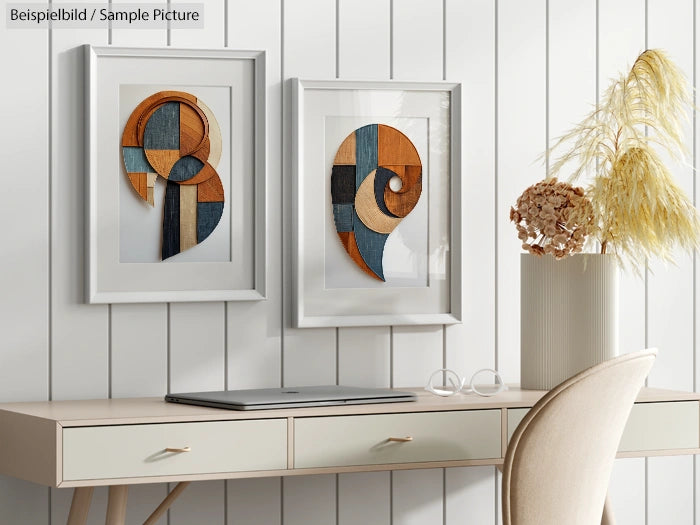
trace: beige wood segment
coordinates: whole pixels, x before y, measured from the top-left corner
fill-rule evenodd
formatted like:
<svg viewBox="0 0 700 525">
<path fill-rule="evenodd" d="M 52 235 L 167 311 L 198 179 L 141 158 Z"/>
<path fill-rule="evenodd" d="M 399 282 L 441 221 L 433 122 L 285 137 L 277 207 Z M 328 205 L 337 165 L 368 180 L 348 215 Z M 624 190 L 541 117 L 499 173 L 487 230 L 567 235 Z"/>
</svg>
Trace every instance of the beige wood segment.
<svg viewBox="0 0 700 525">
<path fill-rule="evenodd" d="M 698 402 L 675 402 L 647 404 L 634 406 L 626 425 L 620 444 L 619 451 L 624 452 L 646 450 L 681 449 L 694 449 L 700 447 L 700 416 Z"/>
<path fill-rule="evenodd" d="M 0 410 L 0 473 L 44 485 L 55 486 L 58 480 L 56 476 L 57 454 L 57 426 L 55 421 L 35 418 L 24 414 Z"/>
<path fill-rule="evenodd" d="M 197 243 L 197 186 L 191 185 L 186 185 L 180 184 L 180 252 L 184 251 L 196 245 Z"/>
<path fill-rule="evenodd" d="M 205 115 L 209 123 L 209 153 L 207 161 L 211 166 L 215 168 L 218 166 L 222 152 L 222 137 L 220 127 L 217 120 L 211 111 L 203 102 L 198 100 L 197 104 Z"/>
<path fill-rule="evenodd" d="M 334 161 L 335 165 L 356 165 L 356 135 L 354 130 L 342 143 L 338 149 Z"/>
<path fill-rule="evenodd" d="M 376 170 L 373 170 L 363 181 L 357 191 L 355 199 L 355 211 L 362 222 L 370 229 L 379 233 L 389 234 L 394 230 L 403 219 L 389 216 L 383 213 L 378 206 L 374 190 L 376 174 Z"/>
<path fill-rule="evenodd" d="M 286 468 L 287 458 L 286 420 L 280 419 L 249 421 L 187 423 L 155 425 L 87 427 L 64 429 L 63 480 L 83 480 L 132 477 L 139 476 L 158 476 L 258 470 L 273 470 Z M 179 453 L 165 452 L 168 447 L 178 448 L 190 446 L 191 451 Z"/>
<path fill-rule="evenodd" d="M 180 482 L 175 487 L 166 497 L 163 501 L 142 525 L 154 525 L 167 510 L 187 487 L 191 482 Z"/>
<path fill-rule="evenodd" d="M 156 181 L 158 174 L 156 173 L 147 173 L 147 202 L 152 206 L 154 206 L 154 189 Z"/>
<path fill-rule="evenodd" d="M 74 489 L 72 501 L 67 521 L 67 525 L 86 525 L 90 506 L 94 490 L 94 487 L 78 487 Z"/>
<path fill-rule="evenodd" d="M 296 418 L 295 423 L 295 468 L 301 468 L 437 461 L 496 458 L 500 458 L 500 410 L 484 410 L 422 414 L 394 414 L 313 418 Z M 405 443 L 391 438 L 411 438 Z"/>
<path fill-rule="evenodd" d="M 128 493 L 128 485 L 114 485 L 109 487 L 109 492 L 106 516 L 105 525 L 125 525 L 127 499 Z"/>
</svg>

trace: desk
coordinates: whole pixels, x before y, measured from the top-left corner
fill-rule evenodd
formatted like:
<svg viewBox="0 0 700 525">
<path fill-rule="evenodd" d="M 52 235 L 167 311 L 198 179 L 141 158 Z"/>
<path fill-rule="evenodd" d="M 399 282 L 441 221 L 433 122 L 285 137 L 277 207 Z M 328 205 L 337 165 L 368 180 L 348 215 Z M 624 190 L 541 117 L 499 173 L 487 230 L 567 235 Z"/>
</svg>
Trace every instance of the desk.
<svg viewBox="0 0 700 525">
<path fill-rule="evenodd" d="M 130 483 L 180 482 L 145 524 L 155 523 L 190 481 L 203 480 L 502 464 L 510 435 L 525 414 L 546 392 L 513 389 L 489 398 L 467 395 L 441 398 L 417 389 L 417 402 L 251 411 L 233 411 L 168 403 L 159 398 L 39 402 L 0 404 L 0 473 L 49 486 L 75 488 L 68 525 L 84 525 L 94 486 L 110 485 L 106 525 L 123 525 Z M 645 388 L 640 392 L 622 438 L 618 458 L 700 453 L 700 394 Z"/>
</svg>

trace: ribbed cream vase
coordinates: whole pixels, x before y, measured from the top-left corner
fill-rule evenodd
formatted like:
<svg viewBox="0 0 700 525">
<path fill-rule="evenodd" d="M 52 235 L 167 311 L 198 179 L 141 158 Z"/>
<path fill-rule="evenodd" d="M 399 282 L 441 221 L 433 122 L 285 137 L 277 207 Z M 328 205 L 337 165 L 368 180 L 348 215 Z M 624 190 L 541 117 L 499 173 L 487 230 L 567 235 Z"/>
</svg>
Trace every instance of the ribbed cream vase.
<svg viewBox="0 0 700 525">
<path fill-rule="evenodd" d="M 618 349 L 618 269 L 613 256 L 597 254 L 579 254 L 557 260 L 548 255 L 540 257 L 529 254 L 521 254 L 521 388 L 542 390 L 550 389 L 580 371 L 617 355 Z"/>
</svg>

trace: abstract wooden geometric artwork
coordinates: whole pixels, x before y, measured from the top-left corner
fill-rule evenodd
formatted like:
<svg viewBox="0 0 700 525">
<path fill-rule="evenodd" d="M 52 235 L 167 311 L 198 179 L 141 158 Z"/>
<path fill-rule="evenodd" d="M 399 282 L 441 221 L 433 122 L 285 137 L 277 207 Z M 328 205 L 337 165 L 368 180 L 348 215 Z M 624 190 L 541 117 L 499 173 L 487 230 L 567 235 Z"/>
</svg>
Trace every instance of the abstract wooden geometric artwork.
<svg viewBox="0 0 700 525">
<path fill-rule="evenodd" d="M 337 233 L 347 253 L 360 268 L 373 278 L 384 281 L 383 258 L 384 246 L 389 235 L 414 208 L 418 202 L 422 191 L 422 165 L 417 151 L 410 139 L 393 127 L 380 124 L 370 124 L 357 129 L 348 136 L 339 147 L 334 160 L 331 177 L 331 192 L 334 220 Z M 402 186 L 396 191 L 391 188 L 390 180 L 395 177 L 399 178 Z"/>
<path fill-rule="evenodd" d="M 150 96 L 141 102 L 131 114 L 124 128 L 122 139 L 123 160 L 129 180 L 139 196 L 153 206 L 155 181 L 159 175 L 166 180 L 165 201 L 163 217 L 161 259 L 165 260 L 202 242 L 210 235 L 220 221 L 225 202 L 223 185 L 216 169 L 222 154 L 222 138 L 218 123 L 210 109 L 200 100 L 188 93 L 179 91 L 161 91 Z"/>
</svg>

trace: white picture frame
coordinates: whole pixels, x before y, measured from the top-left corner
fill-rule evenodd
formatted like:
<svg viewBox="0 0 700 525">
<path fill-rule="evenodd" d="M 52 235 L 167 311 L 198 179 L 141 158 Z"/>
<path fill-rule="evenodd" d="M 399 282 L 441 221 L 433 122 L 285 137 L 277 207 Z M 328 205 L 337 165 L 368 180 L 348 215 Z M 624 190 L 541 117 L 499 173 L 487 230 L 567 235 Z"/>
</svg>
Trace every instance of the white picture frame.
<svg viewBox="0 0 700 525">
<path fill-rule="evenodd" d="M 87 46 L 85 50 L 86 72 L 86 162 L 88 202 L 86 206 L 86 256 L 87 260 L 86 301 L 90 303 L 116 303 L 262 300 L 266 295 L 267 222 L 266 197 L 266 89 L 265 51 L 157 49 Z M 121 156 L 121 135 L 125 117 L 133 108 L 132 98 L 140 94 L 164 89 L 183 90 L 196 95 L 202 91 L 219 105 L 224 170 L 219 174 L 226 192 L 223 216 L 213 233 L 200 244 L 164 261 L 131 257 L 131 250 L 142 241 L 126 240 L 129 222 L 122 215 L 127 209 L 148 221 L 147 228 L 154 231 L 162 217 L 145 202 L 141 202 L 129 184 Z"/>
<path fill-rule="evenodd" d="M 292 78 L 293 234 L 292 246 L 293 304 L 292 321 L 295 327 L 321 327 L 450 324 L 461 322 L 462 315 L 461 168 L 460 149 L 461 119 L 461 84 L 445 82 L 305 80 Z M 418 204 L 404 220 L 408 225 L 412 213 L 417 217 L 399 237 L 407 240 L 414 236 L 419 247 L 415 254 L 401 241 L 390 247 L 390 240 L 403 225 L 399 225 L 389 236 L 382 255 L 384 268 L 394 265 L 397 278 L 393 285 L 388 277 L 382 282 L 367 276 L 350 260 L 336 234 L 330 191 L 331 171 L 336 151 L 347 134 L 369 124 L 383 124 L 399 130 L 412 141 L 422 160 L 423 189 Z"/>
</svg>

